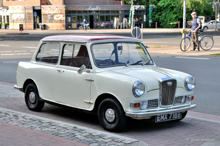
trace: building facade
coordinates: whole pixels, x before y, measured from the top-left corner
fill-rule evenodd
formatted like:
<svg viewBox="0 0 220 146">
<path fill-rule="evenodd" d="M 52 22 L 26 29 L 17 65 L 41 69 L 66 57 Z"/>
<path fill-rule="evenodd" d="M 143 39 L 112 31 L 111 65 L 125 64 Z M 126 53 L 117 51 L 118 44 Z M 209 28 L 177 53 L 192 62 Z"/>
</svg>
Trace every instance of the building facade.
<svg viewBox="0 0 220 146">
<path fill-rule="evenodd" d="M 124 18 L 128 18 L 129 14 L 130 6 L 125 4 L 121 1 L 115 0 L 3 0 L 3 6 L 8 8 L 9 14 L 9 18 L 8 18 L 10 29 L 19 29 L 19 24 L 23 24 L 27 29 L 38 29 L 40 25 L 46 24 L 46 29 L 78 29 L 79 26 L 82 25 L 83 19 L 86 19 L 90 25 L 90 28 L 94 28 L 98 29 L 103 28 L 113 28 L 114 18 L 118 18 L 121 23 Z M 146 23 L 145 17 L 146 10 L 142 7 L 143 8 L 135 12 L 136 21 L 136 25 L 140 26 L 142 23 Z"/>
</svg>

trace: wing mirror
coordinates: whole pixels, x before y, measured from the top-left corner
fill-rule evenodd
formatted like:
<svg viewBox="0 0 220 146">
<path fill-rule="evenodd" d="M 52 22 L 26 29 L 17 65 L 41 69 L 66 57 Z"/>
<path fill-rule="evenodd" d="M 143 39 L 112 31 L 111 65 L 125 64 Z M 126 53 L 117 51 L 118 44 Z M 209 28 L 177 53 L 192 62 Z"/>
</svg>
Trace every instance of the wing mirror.
<svg viewBox="0 0 220 146">
<path fill-rule="evenodd" d="M 79 74 L 81 74 L 86 71 L 86 66 L 84 65 L 82 65 L 78 71 Z"/>
<path fill-rule="evenodd" d="M 90 70 L 89 69 L 87 70 L 85 65 L 82 65 L 78 71 L 79 74 L 82 74 L 84 72 L 90 73 Z"/>
</svg>

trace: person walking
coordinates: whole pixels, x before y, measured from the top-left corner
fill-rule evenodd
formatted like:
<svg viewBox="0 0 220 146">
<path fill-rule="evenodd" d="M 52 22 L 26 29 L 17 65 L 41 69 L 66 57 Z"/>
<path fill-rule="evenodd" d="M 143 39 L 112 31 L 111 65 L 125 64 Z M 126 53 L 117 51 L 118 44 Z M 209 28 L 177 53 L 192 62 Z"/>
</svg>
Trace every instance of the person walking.
<svg viewBox="0 0 220 146">
<path fill-rule="evenodd" d="M 197 17 L 197 13 L 196 12 L 192 12 L 191 15 L 193 19 L 192 22 L 192 29 L 191 27 L 192 31 L 192 38 L 194 38 L 196 40 L 197 44 L 194 42 L 193 43 L 193 49 L 190 51 L 200 51 L 199 47 L 198 43 L 199 45 L 198 36 L 198 31 L 201 25 L 200 19 Z"/>
<path fill-rule="evenodd" d="M 84 30 L 87 30 L 85 28 L 88 23 L 85 18 L 83 22 L 84 24 Z"/>
</svg>

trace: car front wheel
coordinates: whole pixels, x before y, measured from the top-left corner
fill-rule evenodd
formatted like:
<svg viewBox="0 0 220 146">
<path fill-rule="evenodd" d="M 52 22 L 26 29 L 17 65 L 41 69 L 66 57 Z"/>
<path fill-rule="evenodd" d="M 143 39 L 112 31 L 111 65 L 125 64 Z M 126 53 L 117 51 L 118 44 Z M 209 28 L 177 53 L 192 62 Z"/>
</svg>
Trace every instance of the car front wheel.
<svg viewBox="0 0 220 146">
<path fill-rule="evenodd" d="M 112 131 L 116 131 L 118 132 L 124 130 L 126 126 L 127 122 L 127 117 L 126 117 L 123 109 L 119 103 L 116 100 L 109 98 L 105 99 L 100 103 L 100 104 L 98 108 L 98 118 L 100 123 L 105 130 Z"/>
<path fill-rule="evenodd" d="M 25 92 L 25 101 L 28 108 L 33 111 L 38 111 L 42 110 L 42 109 L 44 106 L 44 101 L 40 101 L 40 99 L 37 88 L 34 84 L 30 84 L 26 87 Z"/>
</svg>

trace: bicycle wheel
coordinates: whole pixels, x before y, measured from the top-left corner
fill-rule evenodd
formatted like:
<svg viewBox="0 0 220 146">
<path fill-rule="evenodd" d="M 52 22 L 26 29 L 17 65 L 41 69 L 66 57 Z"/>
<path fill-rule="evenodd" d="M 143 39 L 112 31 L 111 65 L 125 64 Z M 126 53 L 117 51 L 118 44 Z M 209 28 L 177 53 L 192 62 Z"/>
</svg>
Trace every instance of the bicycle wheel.
<svg viewBox="0 0 220 146">
<path fill-rule="evenodd" d="M 83 30 L 83 27 L 81 26 L 80 25 L 79 30 Z"/>
<path fill-rule="evenodd" d="M 209 36 L 203 36 L 200 41 L 200 47 L 205 51 L 209 51 L 214 45 L 214 41 L 213 37 Z"/>
<path fill-rule="evenodd" d="M 86 30 L 90 30 L 90 27 L 87 27 Z"/>
<path fill-rule="evenodd" d="M 186 37 L 182 39 L 180 45 L 180 47 L 181 51 L 186 52 L 189 48 L 191 45 L 191 41 L 189 37 Z"/>
</svg>

